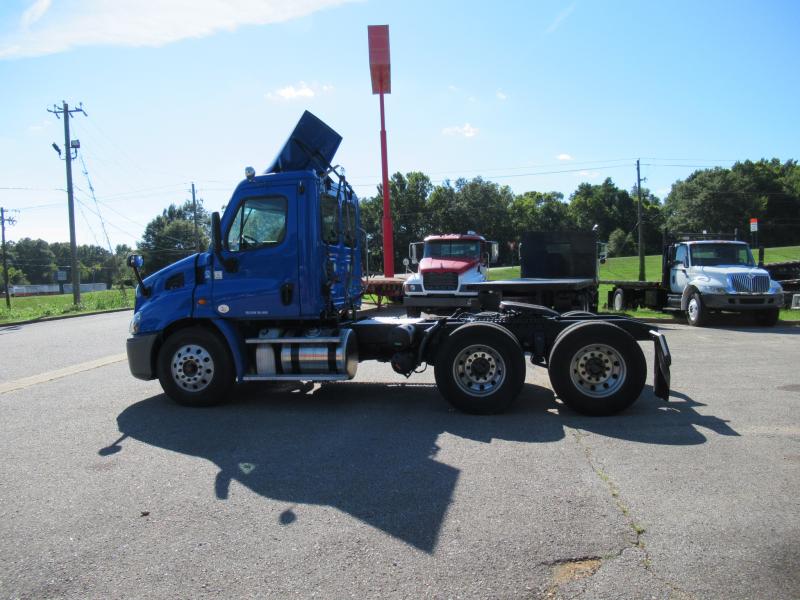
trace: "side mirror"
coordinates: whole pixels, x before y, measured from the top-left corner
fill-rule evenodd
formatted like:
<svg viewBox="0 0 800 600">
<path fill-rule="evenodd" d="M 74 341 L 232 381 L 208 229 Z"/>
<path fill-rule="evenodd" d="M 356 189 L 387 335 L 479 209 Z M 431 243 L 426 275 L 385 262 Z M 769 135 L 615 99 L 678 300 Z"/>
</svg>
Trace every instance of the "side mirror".
<svg viewBox="0 0 800 600">
<path fill-rule="evenodd" d="M 221 221 L 219 212 L 213 212 L 211 216 L 211 229 L 212 245 L 214 253 L 218 255 L 220 254 L 222 249 L 221 230 Z"/>
<path fill-rule="evenodd" d="M 145 285 L 140 273 L 139 270 L 143 265 L 143 257 L 140 255 L 128 255 L 126 262 L 128 267 L 132 269 L 140 288 L 141 293 L 144 297 L 148 297 L 150 294 L 150 289 Z"/>
<path fill-rule="evenodd" d="M 418 243 L 410 243 L 409 246 L 409 252 L 411 259 L 411 264 L 417 265 L 419 261 L 417 253 L 417 249 Z"/>
<path fill-rule="evenodd" d="M 407 258 L 403 258 L 402 264 L 406 267 L 408 267 L 410 263 L 410 262 L 409 258 L 405 257 Z"/>
<path fill-rule="evenodd" d="M 133 254 L 128 256 L 126 262 L 128 267 L 134 269 L 138 269 L 143 267 L 143 256 Z"/>
<path fill-rule="evenodd" d="M 490 262 L 493 264 L 497 263 L 499 259 L 499 242 L 493 240 L 490 244 Z"/>
</svg>

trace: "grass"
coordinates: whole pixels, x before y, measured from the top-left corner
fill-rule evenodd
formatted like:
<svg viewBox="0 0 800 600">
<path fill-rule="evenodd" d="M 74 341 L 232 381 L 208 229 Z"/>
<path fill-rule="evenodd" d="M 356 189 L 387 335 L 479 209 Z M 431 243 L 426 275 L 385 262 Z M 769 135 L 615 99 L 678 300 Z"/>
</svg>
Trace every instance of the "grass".
<svg viewBox="0 0 800 600">
<path fill-rule="evenodd" d="M 72 294 L 11 298 L 11 309 L 7 308 L 3 299 L 0 299 L 0 323 L 4 324 L 69 314 L 76 314 L 132 307 L 134 300 L 134 289 L 126 289 L 124 293 L 118 289 L 99 292 L 89 292 L 81 294 L 81 304 L 77 307 L 73 305 Z"/>
<path fill-rule="evenodd" d="M 600 280 L 621 280 L 634 281 L 638 279 L 638 269 L 639 265 L 637 256 L 610 258 L 600 268 Z M 776 262 L 795 261 L 800 260 L 800 246 L 765 248 L 765 263 Z M 645 259 L 646 280 L 651 281 L 656 281 L 660 280 L 661 264 L 661 255 L 647 255 Z M 490 269 L 490 280 L 511 279 L 520 277 L 520 269 L 518 265 L 513 267 L 501 267 Z M 640 309 L 626 313 L 633 316 L 640 317 L 668 319 L 672 318 L 671 314 L 647 309 Z M 783 309 L 780 316 L 783 321 L 800 321 L 800 311 Z M 600 303 L 601 307 L 606 304 L 607 295 L 612 286 L 601 283 L 599 291 Z"/>
</svg>

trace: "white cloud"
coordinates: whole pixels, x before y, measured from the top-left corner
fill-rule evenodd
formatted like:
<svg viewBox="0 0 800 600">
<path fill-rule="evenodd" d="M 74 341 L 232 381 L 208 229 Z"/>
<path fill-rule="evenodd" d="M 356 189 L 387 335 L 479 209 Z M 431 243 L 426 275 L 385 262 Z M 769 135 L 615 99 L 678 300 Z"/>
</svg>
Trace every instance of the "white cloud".
<svg viewBox="0 0 800 600">
<path fill-rule="evenodd" d="M 335 89 L 332 85 L 326 84 L 321 85 L 314 83 L 310 86 L 301 80 L 297 85 L 289 85 L 267 93 L 265 97 L 269 100 L 278 102 L 283 101 L 290 101 L 298 99 L 305 99 L 312 98 L 321 93 L 326 94 L 331 92 Z"/>
<path fill-rule="evenodd" d="M 581 177 L 589 179 L 595 179 L 599 177 L 600 177 L 601 173 L 598 171 L 581 171 L 577 174 Z"/>
<path fill-rule="evenodd" d="M 49 120 L 43 120 L 42 122 L 28 126 L 28 131 L 31 133 L 37 133 L 41 132 L 47 128 L 48 128 L 54 123 Z"/>
<path fill-rule="evenodd" d="M 462 126 L 453 126 L 444 128 L 442 131 L 443 134 L 449 136 L 461 136 L 467 138 L 475 137 L 478 133 L 479 129 L 472 126 L 468 123 L 466 123 Z"/>
<path fill-rule="evenodd" d="M 23 14 L 20 21 L 20 26 L 25 29 L 29 28 L 33 24 L 42 18 L 49 8 L 51 4 L 51 0 L 35 0 Z"/>
<path fill-rule="evenodd" d="M 353 0 L 234 0 L 161 0 L 157 2 L 143 2 L 139 0 L 63 0 L 42 19 L 50 6 L 50 0 L 37 0 L 21 15 L 19 30 L 0 36 L 0 59 L 40 56 L 66 51 L 76 47 L 97 45 L 112 46 L 157 47 L 184 39 L 205 37 L 221 31 L 233 31 L 244 25 L 261 25 L 284 22 Z"/>
<path fill-rule="evenodd" d="M 569 161 L 573 160 L 573 157 L 569 154 L 565 153 L 561 153 L 556 156 L 557 160 L 562 161 Z"/>
<path fill-rule="evenodd" d="M 496 93 L 496 98 L 499 100 L 504 101 L 506 100 L 508 96 L 502 91 L 500 90 L 499 89 Z"/>
<path fill-rule="evenodd" d="M 563 21 L 567 19 L 575 9 L 575 3 L 573 2 L 558 14 L 556 17 L 546 29 L 546 33 L 550 34 L 554 32 L 559 28 Z"/>
<path fill-rule="evenodd" d="M 451 92 L 457 92 L 461 90 L 456 86 L 451 84 L 449 85 L 448 86 L 448 90 Z"/>
</svg>

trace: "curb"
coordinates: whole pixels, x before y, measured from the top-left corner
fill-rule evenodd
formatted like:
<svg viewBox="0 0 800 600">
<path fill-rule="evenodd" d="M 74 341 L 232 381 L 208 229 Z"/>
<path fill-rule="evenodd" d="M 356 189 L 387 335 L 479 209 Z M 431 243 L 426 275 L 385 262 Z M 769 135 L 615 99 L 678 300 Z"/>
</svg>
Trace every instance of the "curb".
<svg viewBox="0 0 800 600">
<path fill-rule="evenodd" d="M 127 308 L 122 308 L 71 314 L 60 315 L 44 317 L 22 321 L 17 321 L 0 323 L 0 328 L 31 324 L 75 318 L 89 316 L 128 311 L 134 310 L 132 306 Z"/>
</svg>

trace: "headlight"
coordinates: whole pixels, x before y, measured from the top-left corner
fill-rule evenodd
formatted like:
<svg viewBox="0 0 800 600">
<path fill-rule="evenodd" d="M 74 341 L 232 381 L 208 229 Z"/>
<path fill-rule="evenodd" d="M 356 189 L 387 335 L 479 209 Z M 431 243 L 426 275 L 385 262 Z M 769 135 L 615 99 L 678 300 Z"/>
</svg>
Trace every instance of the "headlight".
<svg viewBox="0 0 800 600">
<path fill-rule="evenodd" d="M 783 292 L 783 288 L 782 287 L 779 283 L 775 281 L 771 281 L 770 288 L 770 293 L 778 294 Z"/>
<path fill-rule="evenodd" d="M 724 287 L 719 285 L 707 284 L 696 284 L 700 291 L 705 293 L 718 294 L 725 294 L 729 293 L 728 289 Z"/>
<path fill-rule="evenodd" d="M 139 331 L 141 319 L 141 312 L 135 312 L 131 320 L 129 327 L 129 333 L 132 335 L 136 335 Z"/>
<path fill-rule="evenodd" d="M 422 286 L 421 284 L 411 284 L 407 283 L 403 285 L 404 291 L 404 292 L 408 293 L 409 292 L 421 292 L 423 291 Z"/>
</svg>

